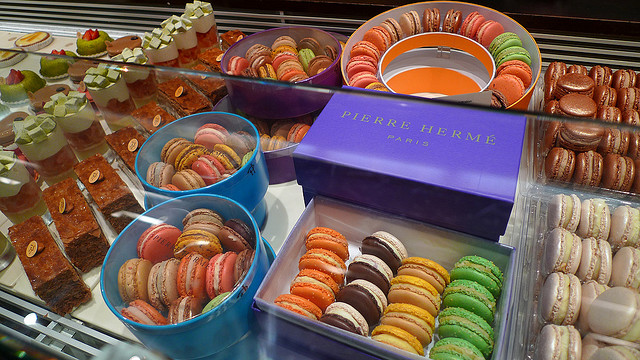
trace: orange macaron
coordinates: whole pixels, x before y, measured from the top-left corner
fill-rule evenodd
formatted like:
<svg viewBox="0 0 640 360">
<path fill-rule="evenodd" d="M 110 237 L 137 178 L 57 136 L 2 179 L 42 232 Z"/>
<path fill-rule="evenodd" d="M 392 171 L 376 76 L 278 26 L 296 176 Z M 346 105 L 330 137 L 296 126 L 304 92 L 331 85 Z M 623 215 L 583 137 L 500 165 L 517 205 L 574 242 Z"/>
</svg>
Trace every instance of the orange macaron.
<svg viewBox="0 0 640 360">
<path fill-rule="evenodd" d="M 523 81 L 525 88 L 528 88 L 532 81 L 532 72 L 531 67 L 524 62 L 520 60 L 509 60 L 500 65 L 497 69 L 496 72 L 497 75 L 508 74 L 515 75 Z"/>
<path fill-rule="evenodd" d="M 319 248 L 328 250 L 339 256 L 343 261 L 347 261 L 349 257 L 348 243 L 344 235 L 332 229 L 324 227 L 315 227 L 308 232 L 306 237 L 305 244 L 307 249 Z"/>
<path fill-rule="evenodd" d="M 492 90 L 496 90 L 503 94 L 507 101 L 508 105 L 511 105 L 518 101 L 524 94 L 525 90 L 526 89 L 522 80 L 518 76 L 510 74 L 500 74 L 493 79 L 488 88 Z"/>
<path fill-rule="evenodd" d="M 338 255 L 328 250 L 320 248 L 314 248 L 309 250 L 299 259 L 299 270 L 306 269 L 312 269 L 321 271 L 331 276 L 335 282 L 339 285 L 343 283 L 346 270 L 346 264 Z"/>
<path fill-rule="evenodd" d="M 339 286 L 329 275 L 317 270 L 309 269 L 302 269 L 294 279 L 290 286 L 290 293 L 296 295 L 300 296 L 310 301 L 319 307 L 323 312 L 329 305 L 335 301 L 335 297 L 339 290 Z"/>
<path fill-rule="evenodd" d="M 278 306 L 314 320 L 318 320 L 322 315 L 322 310 L 316 305 L 310 301 L 303 297 L 297 295 L 289 294 L 282 294 L 277 297 L 273 302 Z"/>
</svg>

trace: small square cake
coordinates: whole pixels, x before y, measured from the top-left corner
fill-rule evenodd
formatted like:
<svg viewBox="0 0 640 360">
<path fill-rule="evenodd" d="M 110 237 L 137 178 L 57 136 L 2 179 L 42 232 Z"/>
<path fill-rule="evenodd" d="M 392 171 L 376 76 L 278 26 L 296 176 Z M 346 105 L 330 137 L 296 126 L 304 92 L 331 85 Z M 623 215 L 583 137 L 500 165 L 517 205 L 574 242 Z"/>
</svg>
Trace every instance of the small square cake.
<svg viewBox="0 0 640 360">
<path fill-rule="evenodd" d="M 221 35 L 222 45 L 222 50 L 226 50 L 238 41 L 242 40 L 246 36 L 242 31 L 238 30 L 229 30 Z"/>
<path fill-rule="evenodd" d="M 74 179 L 68 178 L 47 188 L 43 192 L 43 197 L 62 241 L 65 252 L 75 266 L 82 272 L 86 272 L 97 266 L 101 265 L 108 250 L 109 246 L 95 218 Z"/>
<path fill-rule="evenodd" d="M 167 104 L 173 107 L 180 117 L 186 116 L 201 112 L 212 111 L 212 105 L 208 99 L 196 91 L 183 80 L 177 77 L 169 80 L 158 85 L 159 93 L 159 98 Z"/>
<path fill-rule="evenodd" d="M 54 311 L 63 316 L 71 311 L 76 307 L 90 300 L 92 296 L 91 291 L 65 256 L 63 255 L 41 217 L 35 216 L 23 222 L 9 228 L 9 236 L 17 253 L 36 295 L 40 297 Z"/>
<path fill-rule="evenodd" d="M 161 127 L 175 120 L 174 116 L 170 114 L 158 105 L 155 101 L 151 101 L 132 112 L 133 118 L 152 134 Z"/>
<path fill-rule="evenodd" d="M 204 64 L 211 68 L 212 72 L 221 72 L 221 60 L 225 52 L 218 48 L 212 48 L 198 55 L 198 59 Z"/>
<path fill-rule="evenodd" d="M 130 170 L 135 174 L 135 160 L 138 150 L 146 140 L 144 136 L 133 127 L 125 127 L 105 137 L 107 142 L 110 146 L 122 159 Z"/>
<path fill-rule="evenodd" d="M 203 75 L 185 75 L 185 78 L 197 89 L 211 100 L 214 105 L 223 97 L 227 94 L 227 89 L 225 85 L 225 80 L 217 77 L 214 73 L 209 76 Z M 200 64 L 193 67 L 193 70 L 206 72 L 210 72 L 209 68 L 204 65 Z"/>
<path fill-rule="evenodd" d="M 133 220 L 132 214 L 139 214 L 143 212 L 141 207 L 128 187 L 102 155 L 98 154 L 84 160 L 74 166 L 75 173 L 82 182 L 100 210 L 113 227 L 118 233 Z M 126 212 L 134 213 L 128 215 Z"/>
</svg>

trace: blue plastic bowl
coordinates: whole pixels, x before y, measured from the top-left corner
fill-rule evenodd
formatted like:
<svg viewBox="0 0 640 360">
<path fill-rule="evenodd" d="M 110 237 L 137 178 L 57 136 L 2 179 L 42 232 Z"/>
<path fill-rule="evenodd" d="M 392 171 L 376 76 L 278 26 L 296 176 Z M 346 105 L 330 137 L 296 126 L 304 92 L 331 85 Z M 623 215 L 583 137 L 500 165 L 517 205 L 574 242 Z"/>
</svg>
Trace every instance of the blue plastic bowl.
<svg viewBox="0 0 640 360">
<path fill-rule="evenodd" d="M 253 298 L 273 259 L 273 251 L 265 241 L 257 241 L 253 263 L 244 279 L 220 305 L 213 310 L 182 323 L 162 326 L 153 326 L 141 324 L 127 319 L 120 314 L 119 310 L 126 306 L 119 294 L 117 281 L 119 268 L 129 259 L 137 257 L 136 247 L 138 238 L 148 227 L 159 222 L 164 222 L 182 228 L 182 220 L 189 211 L 199 208 L 208 208 L 219 212 L 225 219 L 236 218 L 242 220 L 253 229 L 257 239 L 262 239 L 256 222 L 245 208 L 237 202 L 225 197 L 213 195 L 187 195 L 164 202 L 146 211 L 129 224 L 120 234 L 112 245 L 104 261 L 101 274 L 101 290 L 104 301 L 117 318 L 148 348 L 159 351 L 174 359 L 196 359 L 210 356 L 224 350 L 242 339 L 248 332 L 254 323 L 255 319 L 251 306 Z"/>
<path fill-rule="evenodd" d="M 235 114 L 223 112 L 207 112 L 188 116 L 172 122 L 163 127 L 147 139 L 138 152 L 135 165 L 136 174 L 146 191 L 145 198 L 145 207 L 149 208 L 169 199 L 191 194 L 212 194 L 226 196 L 238 202 L 249 209 L 260 227 L 263 223 L 266 215 L 266 206 L 264 199 L 269 183 L 268 171 L 263 152 L 259 150 L 260 146 L 258 131 L 252 123 L 243 117 Z M 216 123 L 222 125 L 229 131 L 245 131 L 255 138 L 258 151 L 254 151 L 250 161 L 230 177 L 214 184 L 197 189 L 185 191 L 169 191 L 153 186 L 146 181 L 146 176 L 148 168 L 152 163 L 160 161 L 161 150 L 169 140 L 178 137 L 193 141 L 195 133 L 199 127 L 208 123 Z"/>
</svg>

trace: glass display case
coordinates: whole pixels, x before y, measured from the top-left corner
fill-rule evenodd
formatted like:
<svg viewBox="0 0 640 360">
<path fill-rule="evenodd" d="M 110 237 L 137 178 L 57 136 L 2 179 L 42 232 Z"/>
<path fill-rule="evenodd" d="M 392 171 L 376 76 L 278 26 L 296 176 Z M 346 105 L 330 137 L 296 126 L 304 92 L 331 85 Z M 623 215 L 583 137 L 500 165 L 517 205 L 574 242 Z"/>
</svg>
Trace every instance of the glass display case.
<svg viewBox="0 0 640 360">
<path fill-rule="evenodd" d="M 624 33 L 554 29 L 546 26 L 552 18 L 574 15 L 571 24 L 611 24 L 624 19 L 619 11 L 606 19 L 588 19 L 592 13 L 529 9 L 511 4 L 432 2 L 402 5 L 381 1 L 360 16 L 309 15 L 298 1 L 233 9 L 226 2 L 193 14 L 216 16 L 199 37 L 193 31 L 192 61 L 185 61 L 187 41 L 156 29 L 171 27 L 199 30 L 180 4 L 47 4 L 35 1 L 19 5 L 38 11 L 0 25 L 0 133 L 5 122 L 14 133 L 0 151 L 2 234 L 7 234 L 7 266 L 0 271 L 1 332 L 11 341 L 11 350 L 23 344 L 59 359 L 91 359 L 115 353 L 184 359 L 297 358 L 418 359 L 453 351 L 489 359 L 542 359 L 559 353 L 604 359 L 613 350 L 640 356 L 638 274 L 640 214 L 637 195 L 640 191 L 640 78 L 633 20 L 623 25 Z M 416 61 L 406 54 L 432 46 L 421 31 L 412 36 L 421 42 L 410 46 L 403 36 L 391 41 L 408 46 L 394 59 L 378 63 L 392 70 L 376 72 L 378 90 L 356 85 L 350 64 L 358 41 L 387 17 L 401 19 L 404 14 L 438 8 L 444 21 L 448 8 L 461 8 L 460 22 L 475 10 L 517 34 L 530 56 L 530 83 L 508 104 L 491 92 L 499 61 L 476 36 L 468 36 L 494 65 L 455 69 L 477 82 L 478 91 L 441 98 L 425 98 L 424 89 L 394 93 L 393 78 L 407 69 L 393 61 Z M 281 41 L 283 36 L 325 58 L 300 56 L 296 75 L 284 75 L 275 57 L 263 62 L 249 51 Z M 323 279 L 314 279 L 313 247 L 333 249 L 327 257 L 339 257 Z M 449 61 L 426 66 L 454 69 L 460 42 L 438 39 L 451 48 L 436 50 Z M 139 40 L 143 50 L 123 50 L 120 56 L 104 54 L 116 40 Z M 419 326 L 407 326 L 405 302 L 422 308 Z M 363 8 L 359 2 L 336 2 L 326 6 L 342 11 Z M 285 295 L 312 299 L 320 315 L 293 300 Z M 40 37 L 22 51 L 14 49 L 27 33 Z M 208 30 L 221 37 L 215 46 L 203 44 Z M 7 1 L 0 5 L 7 15 L 19 9 Z M 487 312 L 477 316 L 477 303 L 489 303 Z M 329 282 L 331 301 L 319 300 Z M 366 294 L 379 299 L 367 310 Z M 366 290 L 381 275 L 379 290 Z M 472 72 L 489 71 L 488 81 Z M 173 291 L 162 283 L 172 278 Z"/>
</svg>

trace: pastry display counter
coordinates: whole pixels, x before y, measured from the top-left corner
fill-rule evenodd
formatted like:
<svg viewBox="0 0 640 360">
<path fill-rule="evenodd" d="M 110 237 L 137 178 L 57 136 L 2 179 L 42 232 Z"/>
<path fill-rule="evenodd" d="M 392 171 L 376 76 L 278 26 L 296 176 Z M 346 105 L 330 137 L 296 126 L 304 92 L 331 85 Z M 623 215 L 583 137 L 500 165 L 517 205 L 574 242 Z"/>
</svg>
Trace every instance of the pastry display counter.
<svg viewBox="0 0 640 360">
<path fill-rule="evenodd" d="M 554 147 L 564 130 L 580 126 L 605 132 L 634 132 L 628 124 L 585 123 L 544 113 L 545 82 L 543 76 L 550 61 L 637 69 L 637 59 L 620 49 L 636 48 L 636 42 L 609 39 L 608 48 L 598 57 L 580 56 L 589 49 L 566 49 L 582 39 L 576 37 L 533 33 L 541 52 L 540 82 L 532 82 L 529 110 L 498 111 L 487 106 L 461 105 L 365 90 L 290 84 L 207 72 L 208 67 L 185 69 L 130 65 L 125 72 L 151 71 L 162 85 L 179 79 L 180 84 L 150 95 L 160 119 L 129 116 L 135 112 L 102 108 L 99 94 L 91 90 L 100 82 L 90 77 L 79 84 L 71 78 L 47 79 L 47 85 L 64 85 L 87 96 L 96 104 L 97 122 L 108 137 L 116 138 L 123 125 L 132 125 L 138 135 L 129 135 L 96 148 L 104 159 L 92 163 L 92 154 L 76 150 L 77 163 L 71 177 L 108 244 L 113 243 L 127 223 L 158 202 L 149 202 L 150 188 L 166 186 L 146 171 L 136 171 L 135 152 L 140 162 L 147 137 L 161 138 L 164 121 L 177 121 L 202 109 L 192 109 L 183 94 L 203 96 L 210 107 L 203 112 L 216 111 L 220 94 L 202 92 L 194 79 L 232 82 L 233 86 L 254 86 L 274 95 L 291 89 L 296 96 L 330 96 L 328 107 L 311 112 L 313 124 L 302 147 L 291 147 L 299 181 L 270 182 L 262 204 L 246 210 L 254 216 L 261 236 L 277 256 L 283 248 L 289 255 L 286 260 L 276 258 L 252 306 L 258 319 L 249 332 L 218 353 L 206 355 L 215 358 L 289 358 L 297 356 L 309 343 L 289 341 L 277 331 L 308 331 L 328 348 L 335 345 L 355 358 L 420 358 L 374 340 L 398 335 L 370 323 L 373 336 L 354 339 L 340 329 L 288 313 L 276 305 L 278 296 L 287 293 L 299 258 L 305 254 L 303 238 L 313 226 L 329 227 L 349 238 L 349 265 L 365 250 L 364 239 L 377 230 L 388 230 L 405 242 L 409 257 L 425 257 L 439 263 L 449 272 L 463 267 L 465 255 L 492 259 L 504 275 L 502 293 L 494 294 L 497 308 L 492 328 L 495 342 L 482 356 L 493 359 L 542 358 L 547 350 L 564 345 L 552 342 L 550 332 L 567 330 L 572 323 L 582 332 L 582 354 L 607 346 L 622 346 L 633 355 L 638 348 L 636 339 L 621 333 L 636 320 L 623 317 L 616 329 L 600 329 L 595 321 L 568 310 L 562 319 L 546 310 L 554 280 L 566 275 L 548 275 L 567 271 L 568 265 L 550 269 L 554 228 L 564 222 L 552 223 L 558 202 L 577 194 L 584 219 L 572 220 L 587 225 L 596 197 L 609 209 L 607 235 L 597 235 L 593 229 L 565 229 L 583 244 L 575 274 L 581 290 L 581 311 L 594 305 L 593 319 L 609 316 L 605 299 L 593 300 L 605 290 L 595 285 L 625 286 L 604 278 L 621 276 L 624 253 L 634 254 L 635 240 L 613 240 L 613 229 L 633 238 L 622 229 L 640 221 L 631 215 L 626 223 L 612 215 L 639 206 L 634 191 L 603 189 L 556 181 L 546 164 L 548 154 L 543 142 L 553 124 L 562 130 L 552 138 Z M 141 341 L 153 350 L 176 351 L 135 336 L 128 320 L 120 316 L 121 304 L 106 303 L 100 279 L 106 268 L 96 267 L 81 274 L 81 279 L 91 291 L 91 299 L 62 318 L 46 308 L 54 307 L 44 291 L 31 286 L 29 271 L 24 271 L 25 249 L 21 249 L 19 258 L 0 274 L 2 317 L 10 322 L 0 329 L 14 337 L 43 345 L 61 358 L 87 359 L 100 354 L 103 345 Z M 85 27 L 34 25 L 29 30 L 46 30 L 54 41 L 14 64 L 0 69 L 0 77 L 11 79 L 10 69 L 29 70 L 42 75 L 42 60 L 70 58 L 43 55 L 57 48 L 77 52 L 75 31 L 85 32 Z M 202 184 L 203 193 L 215 193 L 228 184 L 243 184 L 238 178 L 254 175 L 261 156 L 249 153 L 217 185 Z M 131 194 L 126 206 L 120 203 L 113 209 L 98 201 L 92 185 L 108 182 L 117 178 Z M 265 123 L 274 131 L 276 121 L 249 117 L 240 109 L 252 99 L 225 98 L 236 106 L 223 108 L 247 117 L 256 133 L 247 128 L 234 130 L 250 134 L 259 153 Z M 174 10 L 158 10 L 148 15 L 148 24 L 119 29 L 104 28 L 115 39 L 134 34 L 141 38 Z M 269 20 L 254 27 L 235 26 L 230 13 L 216 13 L 220 35 L 230 29 L 242 29 L 247 34 L 267 28 L 271 17 L 254 14 L 246 18 Z M 436 359 L 438 339 L 452 338 L 442 324 L 451 322 L 444 317 L 435 321 L 433 335 L 420 350 Z M 336 19 L 333 26 L 319 26 L 343 41 L 362 21 Z M 5 22 L 0 32 L 0 48 L 9 50 L 25 31 Z M 64 221 L 51 214 L 52 204 L 42 218 L 58 245 L 68 246 L 58 226 Z M 54 201 L 59 214 L 83 208 L 68 195 Z M 36 113 L 30 101 L 2 101 L 13 112 Z M 604 244 L 588 256 L 589 237 L 600 243 L 623 244 L 609 249 L 608 263 Z M 102 56 L 106 78 L 110 70 L 123 70 L 122 64 Z M 46 195 L 59 179 L 41 178 L 37 182 Z M 399 204 L 413 200 L 443 211 L 420 211 L 418 206 Z M 14 218 L 0 224 L 2 234 L 24 219 Z M 478 128 L 456 120 L 465 118 L 488 121 Z M 385 191 L 397 191 L 404 186 L 411 196 L 379 195 Z M 488 161 L 482 170 L 472 166 L 474 156 Z M 600 261 L 600 272 L 587 268 L 592 258 Z M 131 99 L 133 109 L 142 110 L 145 100 Z M 168 221 L 155 213 L 141 222 Z M 374 154 L 382 166 L 380 170 L 366 156 Z M 634 290 L 617 290 L 624 296 L 634 297 Z M 35 257 L 45 254 L 36 240 Z M 226 195 L 246 206 L 234 192 Z M 492 192 L 491 185 L 500 183 L 502 191 Z M 118 116 L 117 122 L 104 115 L 110 112 Z M 176 137 L 198 136 L 176 131 Z M 235 287 L 240 298 L 246 288 Z M 452 115 L 448 126 L 439 122 Z M 241 185 L 254 192 L 257 185 Z M 44 120 L 36 125 L 44 129 L 48 123 Z M 596 294 L 588 295 L 587 282 Z M 320 350 L 317 355 L 337 356 Z M 292 15 L 287 21 L 304 21 Z M 234 126 L 210 121 L 229 129 Z M 483 147 L 474 148 L 482 137 Z M 599 42 L 583 38 L 594 46 Z M 359 147 L 369 147 L 361 155 Z M 68 247 L 66 255 L 74 261 Z M 367 142 L 355 139 L 368 136 Z M 181 186 L 175 179 L 170 185 Z M 180 350 L 173 357 L 182 358 Z"/>
</svg>

